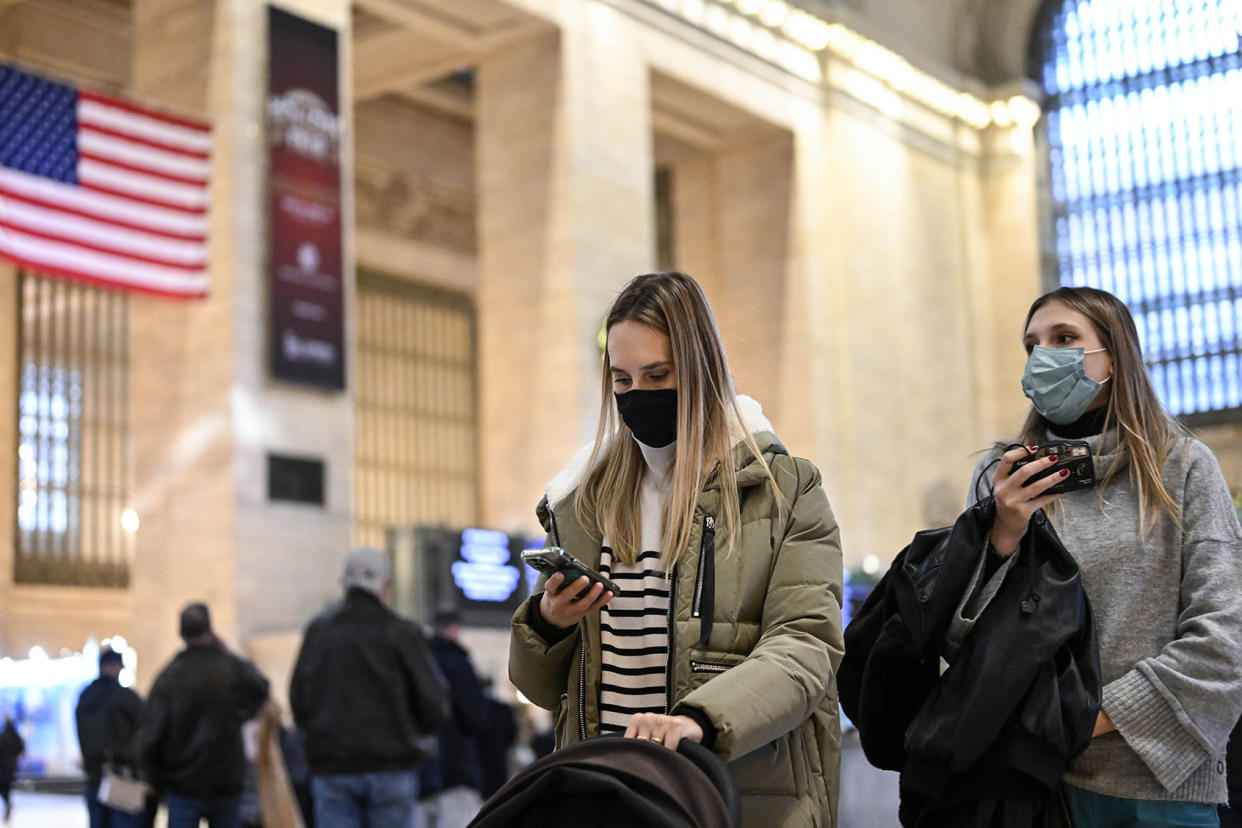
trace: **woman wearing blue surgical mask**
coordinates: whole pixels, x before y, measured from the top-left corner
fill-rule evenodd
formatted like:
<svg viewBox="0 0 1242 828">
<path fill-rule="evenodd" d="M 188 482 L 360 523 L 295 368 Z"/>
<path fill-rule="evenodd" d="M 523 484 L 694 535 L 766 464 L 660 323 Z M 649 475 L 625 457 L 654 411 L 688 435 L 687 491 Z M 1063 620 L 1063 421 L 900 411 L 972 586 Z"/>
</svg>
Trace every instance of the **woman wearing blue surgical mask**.
<svg viewBox="0 0 1242 828">
<path fill-rule="evenodd" d="M 814 465 L 785 451 L 755 400 L 735 394 L 723 345 L 705 296 L 696 281 L 679 272 L 636 276 L 619 293 L 606 319 L 607 340 L 601 375 L 601 411 L 597 435 L 549 485 L 537 510 L 549 539 L 622 588 L 616 597 L 584 576 L 567 585 L 561 572 L 546 576 L 512 620 L 510 679 L 532 702 L 555 712 L 558 747 L 610 732 L 675 748 L 680 740 L 700 742 L 728 762 L 739 788 L 744 826 L 834 826 L 836 819 L 840 734 L 834 673 L 842 655 L 842 562 L 839 533 Z M 585 813 L 580 822 L 588 826 L 604 817 Z"/>
<path fill-rule="evenodd" d="M 1103 683 L 1101 708 L 1090 744 L 1064 778 L 1064 796 L 1076 828 L 1139 826 L 1218 826 L 1215 804 L 1227 800 L 1225 755 L 1228 737 L 1242 710 L 1242 531 L 1216 457 L 1163 410 L 1150 382 L 1131 315 L 1123 303 L 1107 292 L 1090 288 L 1062 288 L 1038 298 L 1028 312 L 1022 341 L 1029 356 L 1021 386 L 1033 405 L 1016 442 L 1026 447 L 1066 439 L 1087 440 L 1094 456 L 1096 486 L 1059 494 L 1047 493 L 1068 471 L 1030 482 L 1056 462 L 1056 457 L 1038 458 L 1014 470 L 1014 463 L 1032 454 L 1032 448 L 994 448 L 977 466 L 968 497 L 972 502 L 984 492 L 989 477 L 996 500 L 996 517 L 990 535 L 991 553 L 1005 560 L 1015 553 L 1034 513 L 1042 509 L 1078 565 L 1095 618 Z"/>
</svg>

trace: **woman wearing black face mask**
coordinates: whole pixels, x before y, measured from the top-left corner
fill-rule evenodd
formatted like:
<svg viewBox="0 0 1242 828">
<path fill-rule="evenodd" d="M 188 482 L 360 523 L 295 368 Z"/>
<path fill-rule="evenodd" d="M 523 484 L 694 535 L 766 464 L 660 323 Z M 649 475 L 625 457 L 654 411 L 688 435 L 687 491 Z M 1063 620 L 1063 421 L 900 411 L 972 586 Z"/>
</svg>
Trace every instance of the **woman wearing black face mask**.
<svg viewBox="0 0 1242 828">
<path fill-rule="evenodd" d="M 842 655 L 841 610 L 842 562 L 839 534 L 815 469 L 808 461 L 788 456 L 755 401 L 734 394 L 724 350 L 709 307 L 697 283 L 684 274 L 669 272 L 638 276 L 625 287 L 608 313 L 601 416 L 597 437 L 549 486 L 537 512 L 554 540 L 585 564 L 599 570 L 623 589 L 616 597 L 584 578 L 565 586 L 561 574 L 553 574 L 514 616 L 509 675 L 528 699 L 557 713 L 558 746 L 604 732 L 649 739 L 674 750 L 681 738 L 701 742 L 729 762 L 742 796 L 744 825 L 835 825 L 840 736 L 833 674 Z"/>
</svg>

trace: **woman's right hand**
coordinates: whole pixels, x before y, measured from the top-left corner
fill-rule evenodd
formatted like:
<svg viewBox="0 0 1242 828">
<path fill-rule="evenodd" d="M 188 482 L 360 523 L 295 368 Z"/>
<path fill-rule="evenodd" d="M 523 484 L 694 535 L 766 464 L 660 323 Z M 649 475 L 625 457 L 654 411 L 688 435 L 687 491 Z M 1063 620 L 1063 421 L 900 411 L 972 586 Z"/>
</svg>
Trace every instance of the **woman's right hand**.
<svg viewBox="0 0 1242 828">
<path fill-rule="evenodd" d="M 1029 463 L 1013 472 L 1013 463 L 1032 454 L 1035 447 L 1023 447 L 1004 452 L 993 479 L 993 488 L 996 505 L 996 515 L 990 537 L 991 544 L 998 554 L 1006 558 L 1017 550 L 1019 543 L 1026 532 L 1030 518 L 1035 512 L 1061 497 L 1061 493 L 1046 494 L 1046 490 L 1060 482 L 1070 473 L 1066 469 L 1024 487 L 1026 481 L 1055 464 L 1058 456 L 1052 455 Z"/>
<path fill-rule="evenodd" d="M 589 580 L 584 574 L 563 589 L 564 573 L 556 572 L 545 581 L 545 589 L 539 601 L 538 610 L 543 619 L 553 626 L 564 629 L 574 626 L 582 618 L 591 612 L 597 610 L 611 600 L 613 593 L 604 589 L 603 584 L 597 582 L 588 590 Z M 577 597 L 583 590 L 587 591 L 581 598 Z"/>
</svg>

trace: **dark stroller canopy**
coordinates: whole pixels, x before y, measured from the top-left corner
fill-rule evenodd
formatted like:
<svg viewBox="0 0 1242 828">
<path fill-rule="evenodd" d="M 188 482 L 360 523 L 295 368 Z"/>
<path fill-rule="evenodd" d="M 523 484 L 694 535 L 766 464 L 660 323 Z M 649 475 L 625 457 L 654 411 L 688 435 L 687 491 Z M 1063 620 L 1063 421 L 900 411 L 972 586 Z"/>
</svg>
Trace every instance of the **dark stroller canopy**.
<svg viewBox="0 0 1242 828">
<path fill-rule="evenodd" d="M 700 745 L 682 740 L 676 753 L 650 741 L 603 736 L 569 746 L 532 763 L 489 799 L 469 828 L 572 826 L 679 828 L 723 828 L 740 825 L 740 802 L 734 781 L 722 760 Z"/>
</svg>

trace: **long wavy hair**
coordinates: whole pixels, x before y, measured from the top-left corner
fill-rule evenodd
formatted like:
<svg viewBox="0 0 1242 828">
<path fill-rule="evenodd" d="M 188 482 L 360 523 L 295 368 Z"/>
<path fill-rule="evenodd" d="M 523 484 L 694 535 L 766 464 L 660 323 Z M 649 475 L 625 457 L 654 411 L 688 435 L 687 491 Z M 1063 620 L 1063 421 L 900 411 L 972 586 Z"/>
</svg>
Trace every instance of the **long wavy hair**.
<svg viewBox="0 0 1242 828">
<path fill-rule="evenodd" d="M 740 513 L 734 450 L 739 438 L 764 468 L 781 501 L 770 469 L 742 420 L 723 344 L 713 315 L 699 284 L 681 272 L 667 271 L 636 276 L 623 288 L 609 311 L 605 325 L 608 334 L 618 322 L 633 321 L 647 325 L 669 337 L 677 382 L 677 437 L 674 459 L 664 493 L 661 520 L 661 555 L 668 572 L 688 549 L 697 498 L 712 475 L 717 475 L 722 501 L 717 526 L 730 546 L 739 533 Z M 637 442 L 617 413 L 606 346 L 602 369 L 600 420 L 586 473 L 574 505 L 582 526 L 594 526 L 608 539 L 616 558 L 632 565 L 641 553 L 640 491 L 647 467 Z"/>
<path fill-rule="evenodd" d="M 1101 476 L 1102 483 L 1111 480 L 1127 459 L 1129 477 L 1138 497 L 1142 531 L 1154 523 L 1162 511 L 1180 525 L 1179 505 L 1163 485 L 1161 469 L 1176 441 L 1187 432 L 1166 410 L 1157 397 L 1143 359 L 1137 330 L 1130 312 L 1124 303 L 1111 293 L 1090 287 L 1061 287 L 1038 298 L 1030 307 L 1023 328 L 1024 333 L 1037 310 L 1053 300 L 1060 301 L 1084 315 L 1090 322 L 1112 360 L 1111 388 L 1107 398 L 1104 431 L 1117 428 L 1120 452 Z M 1050 423 L 1032 406 L 1022 427 L 1020 439 L 1023 445 L 1032 445 L 1043 439 Z"/>
</svg>

